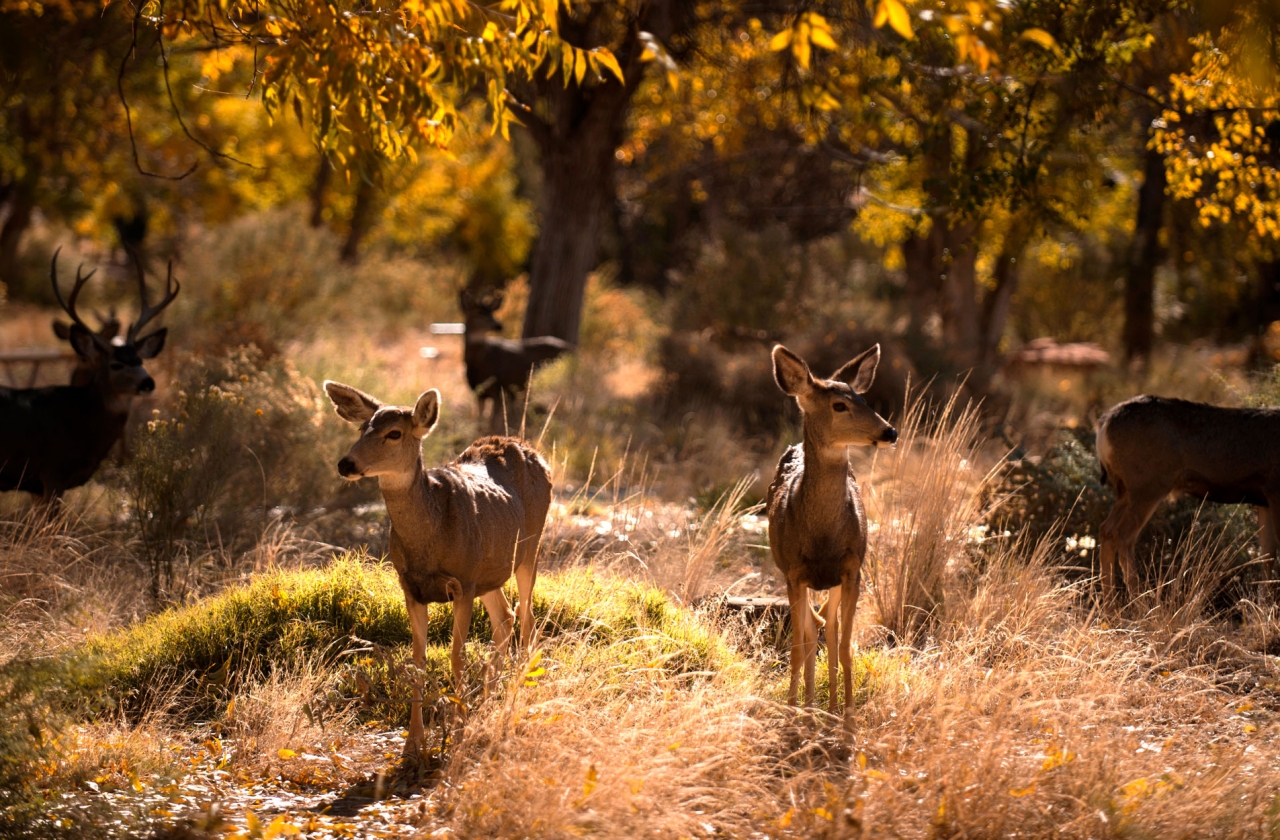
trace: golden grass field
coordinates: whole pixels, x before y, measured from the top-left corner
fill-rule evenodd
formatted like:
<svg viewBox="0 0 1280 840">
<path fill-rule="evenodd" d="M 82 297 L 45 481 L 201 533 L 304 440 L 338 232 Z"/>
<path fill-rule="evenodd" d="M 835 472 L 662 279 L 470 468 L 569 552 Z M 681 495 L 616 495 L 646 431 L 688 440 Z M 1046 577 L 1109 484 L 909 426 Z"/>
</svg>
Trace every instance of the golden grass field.
<svg viewBox="0 0 1280 840">
<path fill-rule="evenodd" d="M 407 622 L 395 577 L 381 561 L 386 525 L 373 488 L 342 488 L 332 466 L 353 434 L 314 392 L 316 378 L 338 378 L 388 399 L 410 401 L 428 385 L 442 390 L 446 416 L 425 449 L 432 464 L 460 450 L 474 432 L 474 404 L 465 388 L 457 345 L 414 324 L 350 334 L 318 329 L 281 340 L 276 362 L 258 361 L 208 393 L 183 390 L 193 359 L 178 345 L 160 360 L 161 393 L 129 445 L 140 466 L 112 465 L 50 519 L 18 498 L 0 499 L 0 686 L 3 690 L 0 778 L 12 786 L 0 831 L 45 836 L 265 837 L 1268 837 L 1280 835 L 1280 614 L 1266 585 L 1225 611 L 1211 598 L 1237 546 L 1206 526 L 1164 552 L 1163 572 L 1120 620 L 1098 611 L 1088 536 L 1051 529 L 1039 541 L 991 527 L 1002 448 L 989 443 L 979 408 L 910 402 L 896 450 L 852 454 L 870 514 L 871 543 L 858 619 L 854 702 L 847 721 L 786 705 L 786 651 L 775 624 L 748 622 L 704 596 L 779 592 L 758 500 L 782 446 L 799 438 L 792 426 L 777 441 L 744 440 L 713 410 L 664 426 L 646 403 L 655 374 L 635 355 L 615 350 L 557 364 L 539 376 L 527 429 L 552 462 L 556 488 L 535 601 L 535 654 L 512 663 L 493 693 L 479 691 L 488 624 L 474 621 L 467 693 L 448 696 L 446 637 L 433 638 L 429 658 L 431 758 L 420 765 L 399 763 L 408 700 Z M 192 475 L 214 476 L 199 499 L 146 471 L 174 465 L 197 427 L 237 435 L 255 417 L 283 431 L 236 439 L 259 463 L 225 476 L 204 460 L 180 461 Z M 6 346 L 42 342 L 44 312 L 22 311 L 0 328 Z M 143 490 L 184 513 L 177 531 L 137 524 Z M 316 461 L 301 469 L 266 450 L 287 444 Z M 825 661 L 819 657 L 819 705 L 825 704 Z M 431 608 L 442 629 L 448 606 Z"/>
</svg>

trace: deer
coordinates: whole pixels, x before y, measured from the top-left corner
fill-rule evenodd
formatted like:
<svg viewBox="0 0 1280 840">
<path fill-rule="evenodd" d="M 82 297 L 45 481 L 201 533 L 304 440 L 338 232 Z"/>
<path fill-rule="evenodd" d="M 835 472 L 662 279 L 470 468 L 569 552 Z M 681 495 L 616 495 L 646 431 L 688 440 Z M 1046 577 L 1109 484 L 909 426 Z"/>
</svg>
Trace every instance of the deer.
<svg viewBox="0 0 1280 840">
<path fill-rule="evenodd" d="M 829 379 L 816 378 L 805 361 L 780 344 L 771 351 L 775 381 L 784 393 L 796 399 L 802 414 L 802 443 L 790 446 L 782 455 L 767 493 L 768 534 L 772 558 L 785 579 L 792 623 L 788 701 L 797 704 L 799 676 L 803 668 L 805 707 L 813 706 L 818 628 L 826 624 L 829 659 L 829 712 L 840 713 L 839 668 L 843 669 L 843 692 L 847 704 L 852 695 L 852 631 L 867 543 L 867 522 L 859 488 L 848 459 L 847 446 L 892 447 L 898 440 L 897 430 L 867 405 L 863 396 L 871 386 L 881 356 L 878 343 L 839 368 Z M 809 589 L 830 591 L 821 615 L 811 607 Z"/>
<path fill-rule="evenodd" d="M 1263 555 L 1275 558 L 1277 518 L 1280 513 L 1280 408 L 1229 408 L 1182 400 L 1143 395 L 1115 405 L 1101 416 L 1096 425 L 1096 447 L 1103 482 L 1115 488 L 1116 502 L 1100 528 L 1100 563 L 1104 606 L 1113 613 L 1120 605 L 1117 566 L 1123 571 L 1123 584 L 1132 599 L 1141 591 L 1134 551 L 1137 538 L 1163 499 L 1175 491 L 1215 503 L 1255 505 L 1258 509 Z"/>
<path fill-rule="evenodd" d="M 168 329 L 163 327 L 142 336 L 141 331 L 174 300 L 181 286 L 173 279 L 171 262 L 163 298 L 155 305 L 149 304 L 144 277 L 140 276 L 141 310 L 122 342 L 117 344 L 88 328 L 75 309 L 78 296 L 96 271 L 83 274 L 80 265 L 70 295 L 64 299 L 57 278 L 57 251 L 51 262 L 50 279 L 58 302 L 72 322 L 66 333 L 78 359 L 75 384 L 26 389 L 0 388 L 0 491 L 22 490 L 33 494 L 47 503 L 89 480 L 124 430 L 133 398 L 154 391 L 155 381 L 143 366 L 144 361 L 156 357 L 164 347 Z"/>
<path fill-rule="evenodd" d="M 503 431 L 504 425 L 504 402 L 513 402 L 517 394 L 524 390 L 534 369 L 573 349 L 569 343 L 559 338 L 548 336 L 512 340 L 490 335 L 501 330 L 503 326 L 494 315 L 504 299 L 500 291 L 479 300 L 465 288 L 459 295 L 459 304 L 464 316 L 464 360 L 468 383 L 477 397 L 482 428 L 485 422 L 485 402 L 491 403 L 488 427 L 491 432 Z"/>
<path fill-rule="evenodd" d="M 452 602 L 451 680 L 455 695 L 463 691 L 464 650 L 475 599 L 480 598 L 493 628 L 494 652 L 486 667 L 491 678 L 499 672 L 512 636 L 514 614 L 501 588 L 512 576 L 516 578 L 521 650 L 529 652 L 533 633 L 532 595 L 537 573 L 537 554 L 550 503 L 552 486 L 547 464 L 533 447 L 518 438 L 491 436 L 479 438 L 450 463 L 427 470 L 422 458 L 422 442 L 438 423 L 442 399 L 435 388 L 421 393 L 414 406 L 389 406 L 350 385 L 325 380 L 324 387 L 340 418 L 360 427 L 360 436 L 337 465 L 339 475 L 348 481 L 377 477 L 391 524 L 389 555 L 403 592 L 411 626 L 413 662 L 416 666 L 405 755 L 417 755 L 423 746 L 422 685 L 429 603 Z"/>
</svg>

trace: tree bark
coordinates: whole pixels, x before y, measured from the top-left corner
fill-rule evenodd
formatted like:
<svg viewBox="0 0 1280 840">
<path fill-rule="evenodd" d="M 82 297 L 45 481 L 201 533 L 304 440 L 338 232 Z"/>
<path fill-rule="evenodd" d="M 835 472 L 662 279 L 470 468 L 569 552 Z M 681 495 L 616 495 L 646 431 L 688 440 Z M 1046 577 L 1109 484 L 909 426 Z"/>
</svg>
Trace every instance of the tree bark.
<svg viewBox="0 0 1280 840">
<path fill-rule="evenodd" d="M 317 169 L 310 194 L 311 212 L 309 222 L 311 227 L 318 228 L 323 224 L 329 186 L 332 179 L 333 167 L 328 155 L 322 153 Z"/>
<path fill-rule="evenodd" d="M 621 142 L 629 103 L 640 76 L 639 68 L 630 69 L 626 85 L 613 79 L 590 88 L 564 87 L 558 78 L 552 79 L 546 96 L 550 105 L 549 121 L 529 120 L 532 134 L 539 146 L 543 179 L 539 234 L 532 253 L 529 300 L 523 328 L 523 337 L 552 336 L 577 344 L 587 275 L 597 264 L 602 227 L 614 198 L 615 150 Z"/>
<path fill-rule="evenodd" d="M 358 184 L 348 235 L 340 252 L 341 262 L 355 264 L 359 259 L 359 248 L 366 234 L 372 229 L 375 219 L 377 188 L 370 178 L 361 177 Z"/>
<path fill-rule="evenodd" d="M 35 192 L 36 178 L 28 177 L 15 184 L 8 198 L 8 212 L 3 224 L 0 228 L 0 281 L 11 287 L 21 282 L 19 275 L 18 252 L 21 239 L 30 224 L 32 213 L 35 207 Z"/>
<path fill-rule="evenodd" d="M 1154 279 L 1156 267 L 1162 256 L 1159 238 L 1165 201 L 1166 178 L 1163 157 L 1156 151 L 1150 150 L 1145 154 L 1144 181 L 1140 189 L 1135 232 L 1130 247 L 1126 278 L 1123 341 L 1126 361 L 1145 361 L 1151 355 L 1154 333 Z"/>
</svg>

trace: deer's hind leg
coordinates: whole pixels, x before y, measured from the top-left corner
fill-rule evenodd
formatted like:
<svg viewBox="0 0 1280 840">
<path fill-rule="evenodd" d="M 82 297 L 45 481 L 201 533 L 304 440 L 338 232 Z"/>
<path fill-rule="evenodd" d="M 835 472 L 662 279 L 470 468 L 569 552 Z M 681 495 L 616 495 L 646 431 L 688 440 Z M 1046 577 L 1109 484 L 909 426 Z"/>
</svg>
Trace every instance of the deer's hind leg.
<svg viewBox="0 0 1280 840">
<path fill-rule="evenodd" d="M 499 588 L 481 596 L 481 600 L 488 614 L 492 628 L 494 649 L 488 665 L 489 674 L 486 680 L 486 692 L 490 684 L 496 681 L 501 671 L 511 640 L 515 616 L 501 588 Z"/>
<path fill-rule="evenodd" d="M 533 540 L 525 550 L 529 555 L 515 570 L 518 597 L 517 616 L 520 626 L 520 635 L 519 642 L 521 650 L 527 653 L 531 647 L 534 626 L 532 602 L 532 594 L 536 581 L 537 572 L 536 559 L 538 540 Z"/>
</svg>

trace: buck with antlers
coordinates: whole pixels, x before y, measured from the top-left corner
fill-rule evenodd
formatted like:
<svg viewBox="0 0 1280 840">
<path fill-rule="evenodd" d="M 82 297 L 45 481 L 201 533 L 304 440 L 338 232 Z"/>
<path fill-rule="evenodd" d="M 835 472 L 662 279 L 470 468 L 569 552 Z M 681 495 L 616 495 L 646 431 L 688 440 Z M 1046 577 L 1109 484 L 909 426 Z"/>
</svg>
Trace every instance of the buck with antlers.
<svg viewBox="0 0 1280 840">
<path fill-rule="evenodd" d="M 1275 558 L 1277 526 L 1280 515 L 1280 408 L 1230 408 L 1152 396 L 1139 396 L 1112 407 L 1098 420 L 1096 444 L 1103 482 L 1114 486 L 1118 500 L 1100 528 L 1100 559 L 1104 601 L 1111 611 L 1119 607 L 1118 566 L 1123 572 L 1123 582 L 1131 599 L 1142 591 L 1134 555 L 1136 539 L 1162 500 L 1175 491 L 1216 503 L 1257 505 L 1260 513 L 1263 554 Z"/>
<path fill-rule="evenodd" d="M 840 368 L 830 379 L 815 379 L 805 361 L 778 344 L 772 354 L 776 382 L 783 392 L 796 398 L 802 413 L 803 443 L 789 447 L 781 458 L 768 493 L 767 512 L 771 555 L 786 581 L 792 624 L 789 701 L 796 704 L 800 672 L 803 667 L 806 707 L 813 703 L 819 619 L 811 607 L 809 589 L 830 590 L 825 607 L 829 666 L 829 711 L 840 711 L 838 678 L 841 667 L 846 704 L 852 695 L 852 625 L 860 588 L 860 575 L 867 544 L 866 519 L 858 486 L 848 463 L 847 446 L 892 446 L 899 436 L 894 428 L 867 405 L 862 396 L 872 385 L 881 353 L 878 343 Z"/>
<path fill-rule="evenodd" d="M 133 397 L 153 391 L 156 383 L 143 367 L 144 360 L 154 358 L 163 348 L 168 329 L 160 328 L 143 336 L 140 331 L 174 300 L 179 289 L 170 264 L 164 297 L 154 306 L 148 302 L 144 276 L 139 272 L 141 312 L 120 344 L 89 328 L 76 312 L 76 300 L 94 271 L 84 276 L 78 267 L 72 293 L 64 299 L 57 280 L 57 252 L 51 263 L 50 279 L 59 303 L 73 321 L 66 332 L 79 361 L 73 380 L 78 384 L 27 389 L 0 388 L 0 490 L 23 490 L 49 500 L 89 480 L 123 431 Z"/>
<path fill-rule="evenodd" d="M 451 670 L 455 691 L 462 691 L 463 652 L 471 621 L 474 598 L 480 598 L 491 620 L 495 650 L 488 666 L 495 675 L 510 644 L 514 617 L 501 587 L 514 575 L 517 581 L 521 648 L 529 650 L 533 630 L 531 597 L 537 570 L 537 551 L 552 497 L 548 466 L 531 446 L 516 438 L 487 437 L 477 440 L 450 464 L 427 470 L 423 464 L 421 442 L 438 423 L 440 394 L 432 388 L 421 395 L 414 406 L 387 406 L 369 395 L 344 384 L 328 381 L 323 384 L 340 417 L 360 427 L 360 437 L 338 464 L 339 475 L 351 481 L 377 476 L 391 524 L 389 554 L 404 594 L 411 625 L 414 664 L 424 668 L 429 603 L 453 602 Z M 422 681 L 415 677 L 406 754 L 415 754 L 423 747 Z"/>
<path fill-rule="evenodd" d="M 464 355 L 468 383 L 477 396 L 482 427 L 485 422 L 485 403 L 491 404 L 488 427 L 494 434 L 504 431 L 503 402 L 514 404 L 515 397 L 525 389 L 533 369 L 572 349 L 572 345 L 558 338 L 549 336 L 512 340 L 490 335 L 503 327 L 494 314 L 501 305 L 503 298 L 500 292 L 479 300 L 468 290 L 463 289 L 459 301 L 465 322 Z"/>
</svg>

